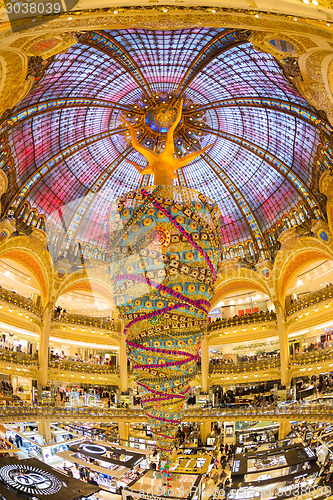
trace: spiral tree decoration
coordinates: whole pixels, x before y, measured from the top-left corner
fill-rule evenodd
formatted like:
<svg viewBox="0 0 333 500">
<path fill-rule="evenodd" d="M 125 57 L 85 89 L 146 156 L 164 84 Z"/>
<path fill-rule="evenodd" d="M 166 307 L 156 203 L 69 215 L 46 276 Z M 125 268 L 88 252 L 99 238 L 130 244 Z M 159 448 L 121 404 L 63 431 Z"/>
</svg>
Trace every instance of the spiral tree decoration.
<svg viewBox="0 0 333 500">
<path fill-rule="evenodd" d="M 145 188 L 130 192 L 120 198 L 117 208 L 110 209 L 108 217 L 108 238 L 112 255 L 111 271 L 114 283 L 116 303 L 124 322 L 128 354 L 134 368 L 136 381 L 140 389 L 142 406 L 146 414 L 158 447 L 166 455 L 172 448 L 176 433 L 182 418 L 191 380 L 195 377 L 202 334 L 206 328 L 208 311 L 217 274 L 217 266 L 220 256 L 221 217 L 218 208 L 206 197 L 196 191 L 181 187 L 164 185 Z"/>
</svg>

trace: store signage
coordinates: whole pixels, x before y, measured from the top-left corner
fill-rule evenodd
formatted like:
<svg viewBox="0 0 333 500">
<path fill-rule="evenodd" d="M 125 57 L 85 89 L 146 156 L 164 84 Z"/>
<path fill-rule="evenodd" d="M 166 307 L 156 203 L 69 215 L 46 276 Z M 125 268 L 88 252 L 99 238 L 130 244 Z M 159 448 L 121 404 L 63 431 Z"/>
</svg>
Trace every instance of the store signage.
<svg viewBox="0 0 333 500">
<path fill-rule="evenodd" d="M 35 467 L 21 464 L 11 464 L 2 467 L 0 470 L 0 477 L 5 485 L 7 485 L 21 492 L 31 495 L 52 495 L 60 491 L 62 487 L 61 482 L 56 477 L 49 473 Z"/>
<path fill-rule="evenodd" d="M 304 450 L 309 457 L 311 458 L 315 456 L 315 454 L 311 448 L 309 447 L 305 447 Z"/>
<path fill-rule="evenodd" d="M 305 440 L 308 442 L 310 442 L 313 436 L 313 432 L 308 430 L 305 435 Z"/>
<path fill-rule="evenodd" d="M 103 454 L 106 452 L 106 448 L 103 446 L 96 445 L 90 444 L 84 444 L 86 445 L 81 445 L 80 448 L 81 449 L 87 453 L 96 454 Z"/>
<path fill-rule="evenodd" d="M 232 468 L 232 473 L 238 473 L 240 469 L 240 460 L 234 460 Z"/>
</svg>

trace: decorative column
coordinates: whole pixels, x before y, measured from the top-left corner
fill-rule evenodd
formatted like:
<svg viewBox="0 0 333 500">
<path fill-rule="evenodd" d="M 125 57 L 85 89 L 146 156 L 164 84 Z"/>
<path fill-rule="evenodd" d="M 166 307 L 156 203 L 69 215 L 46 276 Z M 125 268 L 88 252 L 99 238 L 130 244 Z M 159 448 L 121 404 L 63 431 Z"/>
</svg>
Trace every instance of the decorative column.
<svg viewBox="0 0 333 500">
<path fill-rule="evenodd" d="M 206 331 L 202 338 L 201 345 L 201 367 L 202 391 L 206 393 L 209 389 L 209 355 L 208 336 L 207 331 Z"/>
<path fill-rule="evenodd" d="M 15 230 L 15 219 L 5 218 L 4 219 L 0 221 L 0 242 L 4 242 Z M 0 170 L 0 215 L 1 213 L 1 196 L 5 193 L 7 192 L 8 184 L 8 180 L 7 176 L 3 170 Z"/>
<path fill-rule="evenodd" d="M 207 439 L 210 435 L 211 431 L 211 423 L 209 422 L 201 422 L 200 425 L 200 439 L 202 444 L 205 445 L 207 441 Z"/>
<path fill-rule="evenodd" d="M 122 440 L 128 441 L 129 439 L 129 423 L 125 422 L 119 422 L 118 425 L 119 439 Z"/>
<path fill-rule="evenodd" d="M 53 307 L 53 304 L 49 302 L 43 312 L 42 320 L 42 324 L 38 354 L 39 358 L 39 383 L 43 386 L 47 386 L 48 374 L 48 356 L 49 340 L 51 323 Z"/>
<path fill-rule="evenodd" d="M 51 441 L 51 437 L 50 422 L 47 420 L 40 420 L 38 423 L 38 431 L 44 439 L 46 444 L 50 443 Z"/>
<path fill-rule="evenodd" d="M 278 439 L 280 440 L 285 439 L 291 430 L 291 422 L 286 420 L 287 421 L 281 421 L 279 427 L 279 434 Z"/>
<path fill-rule="evenodd" d="M 120 321 L 120 337 L 119 360 L 119 371 L 120 369 L 119 378 L 119 386 L 120 392 L 126 392 L 128 389 L 128 379 L 127 362 L 126 339 L 124 331 L 124 325 L 123 321 Z"/>
<path fill-rule="evenodd" d="M 327 197 L 327 202 L 326 209 L 327 213 L 328 227 L 329 231 L 324 228 L 316 232 L 317 236 L 323 242 L 327 244 L 331 243 L 333 231 L 333 176 L 331 170 L 326 170 L 322 175 L 320 179 L 319 186 L 320 192 Z"/>
<path fill-rule="evenodd" d="M 288 337 L 285 322 L 285 316 L 283 307 L 277 302 L 275 305 L 276 310 L 277 322 L 277 326 L 279 338 L 280 352 L 281 376 L 281 385 L 285 386 L 289 381 L 289 348 Z"/>
</svg>

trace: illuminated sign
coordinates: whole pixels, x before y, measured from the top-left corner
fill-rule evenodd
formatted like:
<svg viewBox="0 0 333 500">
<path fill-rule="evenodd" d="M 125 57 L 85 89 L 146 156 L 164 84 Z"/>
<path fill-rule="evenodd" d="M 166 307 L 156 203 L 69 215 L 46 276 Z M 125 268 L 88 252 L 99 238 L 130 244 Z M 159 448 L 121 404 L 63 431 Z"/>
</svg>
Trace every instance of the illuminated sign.
<svg viewBox="0 0 333 500">
<path fill-rule="evenodd" d="M 232 468 L 232 473 L 236 473 L 239 472 L 240 468 L 240 460 L 234 460 Z"/>
<path fill-rule="evenodd" d="M 89 444 L 85 444 L 81 446 L 79 448 L 88 453 L 95 454 L 103 454 L 106 452 L 106 448 L 102 446 L 98 445 Z"/>
<path fill-rule="evenodd" d="M 32 495 L 52 495 L 60 491 L 62 487 L 61 482 L 56 477 L 49 473 L 35 467 L 21 464 L 13 464 L 4 466 L 0 470 L 0 476 L 4 483 L 18 491 Z"/>
<path fill-rule="evenodd" d="M 308 456 L 312 458 L 313 456 L 314 458 L 315 454 L 311 448 L 309 447 L 305 447 L 304 450 Z"/>
</svg>

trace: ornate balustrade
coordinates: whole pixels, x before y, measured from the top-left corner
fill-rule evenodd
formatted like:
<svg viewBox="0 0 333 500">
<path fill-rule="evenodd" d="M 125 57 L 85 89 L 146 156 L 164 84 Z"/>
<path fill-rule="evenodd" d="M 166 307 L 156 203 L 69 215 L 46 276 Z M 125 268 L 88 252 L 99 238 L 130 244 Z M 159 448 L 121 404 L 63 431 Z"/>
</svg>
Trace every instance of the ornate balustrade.
<svg viewBox="0 0 333 500">
<path fill-rule="evenodd" d="M 296 404 L 294 405 L 285 405 L 277 407 L 270 406 L 264 407 L 252 407 L 230 408 L 186 409 L 184 416 L 184 421 L 196 421 L 237 420 L 248 419 L 273 420 L 277 421 L 281 420 L 316 421 L 333 421 L 333 414 L 330 406 Z M 44 407 L 23 406 L 19 407 L 0 407 L 0 418 L 4 421 L 37 421 L 42 418 L 57 421 L 72 419 L 88 421 L 134 421 L 146 421 L 147 417 L 141 409 L 130 408 L 128 409 L 111 409 L 84 407 L 70 408 L 42 406 Z"/>
<path fill-rule="evenodd" d="M 66 370 L 74 372 L 105 374 L 116 374 L 117 370 L 115 366 L 111 365 L 92 363 L 87 363 L 83 361 L 81 362 L 77 361 L 65 360 L 58 360 L 54 359 L 49 362 L 49 368 L 54 368 L 62 370 Z"/>
<path fill-rule="evenodd" d="M 333 359 L 333 348 L 325 348 L 327 349 L 315 350 L 308 352 L 300 353 L 291 358 L 290 363 L 292 365 L 300 365 L 318 363 L 324 361 Z"/>
<path fill-rule="evenodd" d="M 290 315 L 300 310 L 308 307 L 314 304 L 328 299 L 333 297 L 333 285 L 324 288 L 312 293 L 310 293 L 295 302 L 288 307 L 286 311 L 287 315 Z"/>
<path fill-rule="evenodd" d="M 260 359 L 253 361 L 247 361 L 235 363 L 221 362 L 215 364 L 210 362 L 210 374 L 221 374 L 236 373 L 249 372 L 263 370 L 280 367 L 280 360 L 278 356 L 276 357 Z"/>
<path fill-rule="evenodd" d="M 20 295 L 12 291 L 7 290 L 3 288 L 0 288 L 0 300 L 14 305 L 20 308 L 25 309 L 33 313 L 38 316 L 42 315 L 41 307 L 34 302 L 30 299 Z"/>
<path fill-rule="evenodd" d="M 23 365 L 34 366 L 38 365 L 38 359 L 37 355 L 32 355 L 24 353 L 19 352 L 15 352 L 8 350 L 0 348 L 0 362 L 20 364 Z"/>
<path fill-rule="evenodd" d="M 120 326 L 119 322 L 110 319 L 105 317 L 95 317 L 84 315 L 75 314 L 67 313 L 61 313 L 60 316 L 57 312 L 53 312 L 53 321 L 59 322 L 63 322 L 81 325 L 87 326 L 91 326 L 97 328 L 114 331 L 120 331 Z"/>
<path fill-rule="evenodd" d="M 255 313 L 247 314 L 240 316 L 235 316 L 230 318 L 222 319 L 208 325 L 208 331 L 210 332 L 224 328 L 227 328 L 231 326 L 237 326 L 252 323 L 271 321 L 276 321 L 276 313 L 273 311 L 268 311 L 264 313 Z"/>
</svg>

